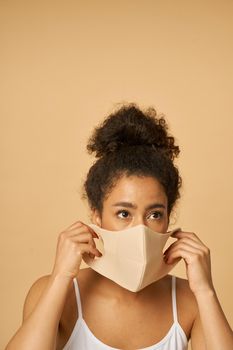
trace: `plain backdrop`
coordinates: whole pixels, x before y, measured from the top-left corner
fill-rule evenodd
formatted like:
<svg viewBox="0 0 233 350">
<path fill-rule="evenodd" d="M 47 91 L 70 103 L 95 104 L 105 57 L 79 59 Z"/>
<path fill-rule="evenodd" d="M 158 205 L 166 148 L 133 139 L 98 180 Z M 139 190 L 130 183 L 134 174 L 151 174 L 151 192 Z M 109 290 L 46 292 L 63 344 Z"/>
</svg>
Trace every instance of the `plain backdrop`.
<svg viewBox="0 0 233 350">
<path fill-rule="evenodd" d="M 171 228 L 179 226 L 184 230 L 195 232 L 211 250 L 212 272 L 215 289 L 229 323 L 233 326 L 233 298 L 232 257 L 233 235 L 231 222 L 233 202 L 233 155 L 232 121 L 233 109 L 232 99 L 233 83 L 233 4 L 232 0 L 190 1 L 184 0 L 104 1 L 72 1 L 0 0 L 0 91 L 1 99 L 0 141 L 1 147 L 0 182 L 1 238 L 0 250 L 1 278 L 0 348 L 3 348 L 21 324 L 24 299 L 32 283 L 41 276 L 51 273 L 53 265 L 58 234 L 77 220 L 89 223 L 89 213 L 87 203 L 81 199 L 83 181 L 94 158 L 87 154 L 85 147 L 93 128 L 121 103 L 134 102 L 142 108 L 152 106 L 160 113 L 164 113 L 170 129 L 181 149 L 180 157 L 177 162 L 183 181 L 182 196 L 171 220 Z M 185 264 L 182 260 L 171 273 L 186 279 Z"/>
</svg>

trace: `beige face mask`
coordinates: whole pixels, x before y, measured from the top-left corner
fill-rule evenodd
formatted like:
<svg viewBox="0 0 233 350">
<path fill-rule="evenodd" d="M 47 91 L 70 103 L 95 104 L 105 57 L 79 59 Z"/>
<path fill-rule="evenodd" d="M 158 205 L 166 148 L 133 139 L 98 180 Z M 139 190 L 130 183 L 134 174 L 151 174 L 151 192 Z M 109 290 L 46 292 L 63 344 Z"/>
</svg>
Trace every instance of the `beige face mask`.
<svg viewBox="0 0 233 350">
<path fill-rule="evenodd" d="M 121 286 L 133 292 L 136 292 L 165 276 L 178 263 L 170 264 L 166 264 L 163 257 L 163 249 L 168 239 L 173 232 L 180 230 L 180 227 L 169 232 L 163 233 L 159 233 L 142 224 L 119 231 L 109 231 L 93 224 L 88 225 L 98 234 L 99 239 L 95 238 L 96 247 L 104 256 L 92 259 L 87 253 L 83 258 L 86 264 L 94 270 L 104 276 L 112 280 Z"/>
</svg>

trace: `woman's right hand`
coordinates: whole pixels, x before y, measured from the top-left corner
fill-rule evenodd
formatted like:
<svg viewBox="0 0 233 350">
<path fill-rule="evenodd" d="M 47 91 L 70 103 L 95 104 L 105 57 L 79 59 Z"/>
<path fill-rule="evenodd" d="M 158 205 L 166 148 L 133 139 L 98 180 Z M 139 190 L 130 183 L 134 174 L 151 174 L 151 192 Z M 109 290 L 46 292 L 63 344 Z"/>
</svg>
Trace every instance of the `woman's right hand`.
<svg viewBox="0 0 233 350">
<path fill-rule="evenodd" d="M 97 234 L 87 225 L 80 221 L 78 221 L 60 233 L 58 238 L 55 261 L 52 273 L 53 276 L 64 276 L 72 279 L 72 278 L 76 277 L 81 265 L 83 254 L 87 253 L 92 258 L 96 257 L 100 257 L 103 255 L 96 249 L 96 245 L 93 238 L 98 238 Z"/>
</svg>

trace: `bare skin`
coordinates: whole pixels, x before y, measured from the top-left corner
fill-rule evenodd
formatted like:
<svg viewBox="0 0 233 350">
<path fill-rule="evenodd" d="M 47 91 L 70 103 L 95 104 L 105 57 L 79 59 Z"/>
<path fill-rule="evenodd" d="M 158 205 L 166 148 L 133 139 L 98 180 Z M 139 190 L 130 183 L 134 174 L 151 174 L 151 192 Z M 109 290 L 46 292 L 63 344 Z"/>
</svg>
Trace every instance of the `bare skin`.
<svg viewBox="0 0 233 350">
<path fill-rule="evenodd" d="M 55 261 L 51 275 L 42 277 L 34 283 L 29 292 L 25 301 L 23 317 L 23 324 L 8 344 L 6 350 L 61 350 L 68 340 L 77 320 L 78 314 L 73 283 L 73 278 L 77 278 L 79 282 L 83 312 L 83 318 L 94 335 L 101 341 L 107 345 L 125 350 L 129 350 L 147 347 L 160 341 L 167 333 L 173 323 L 171 299 L 171 276 L 168 275 L 136 293 L 129 291 L 107 278 L 99 274 L 90 268 L 80 270 L 80 265 L 84 254 L 88 254 L 93 257 L 100 256 L 93 238 L 97 236 L 89 226 L 79 221 L 73 224 L 59 235 Z M 211 276 L 209 250 L 193 232 L 180 232 L 173 235 L 178 240 L 170 246 L 166 254 L 168 263 L 184 258 L 186 265 L 188 280 L 177 278 L 177 296 L 178 320 L 188 339 L 191 337 L 193 350 L 216 350 L 222 348 L 226 350 L 232 349 L 233 341 L 232 332 L 218 302 L 213 286 Z M 140 224 L 146 225 L 155 231 L 163 233 L 168 230 L 169 220 L 167 210 L 167 198 L 161 184 L 155 179 L 151 177 L 123 176 L 116 184 L 104 201 L 101 216 L 97 209 L 93 211 L 92 222 L 106 229 L 113 230 L 120 230 Z"/>
<path fill-rule="evenodd" d="M 128 350 L 143 348 L 159 342 L 168 332 L 173 323 L 171 291 L 171 276 L 169 275 L 141 291 L 137 293 L 137 297 L 122 299 L 113 296 L 109 290 L 102 288 L 100 275 L 88 267 L 87 269 L 80 270 L 78 278 L 82 304 L 83 318 L 94 335 L 102 342 L 112 347 Z M 177 278 L 177 305 L 179 322 L 189 340 L 193 323 L 197 309 L 195 299 L 188 286 L 187 280 L 183 279 Z M 78 317 L 74 288 L 71 287 L 60 323 L 60 328 L 58 345 L 57 349 L 62 350 L 70 336 Z M 159 324 L 159 327 L 154 326 Z"/>
</svg>

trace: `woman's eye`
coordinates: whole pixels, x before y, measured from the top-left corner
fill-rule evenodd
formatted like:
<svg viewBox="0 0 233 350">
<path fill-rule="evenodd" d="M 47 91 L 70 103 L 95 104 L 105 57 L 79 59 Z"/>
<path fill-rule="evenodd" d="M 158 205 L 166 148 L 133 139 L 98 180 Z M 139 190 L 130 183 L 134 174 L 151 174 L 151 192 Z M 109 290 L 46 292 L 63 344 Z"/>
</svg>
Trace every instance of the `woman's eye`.
<svg viewBox="0 0 233 350">
<path fill-rule="evenodd" d="M 150 217 L 151 215 L 154 219 L 158 219 L 162 218 L 163 214 L 163 213 L 157 211 L 150 214 Z"/>
<path fill-rule="evenodd" d="M 123 210 L 117 212 L 117 216 L 121 218 L 127 218 L 129 214 L 127 211 Z"/>
</svg>

